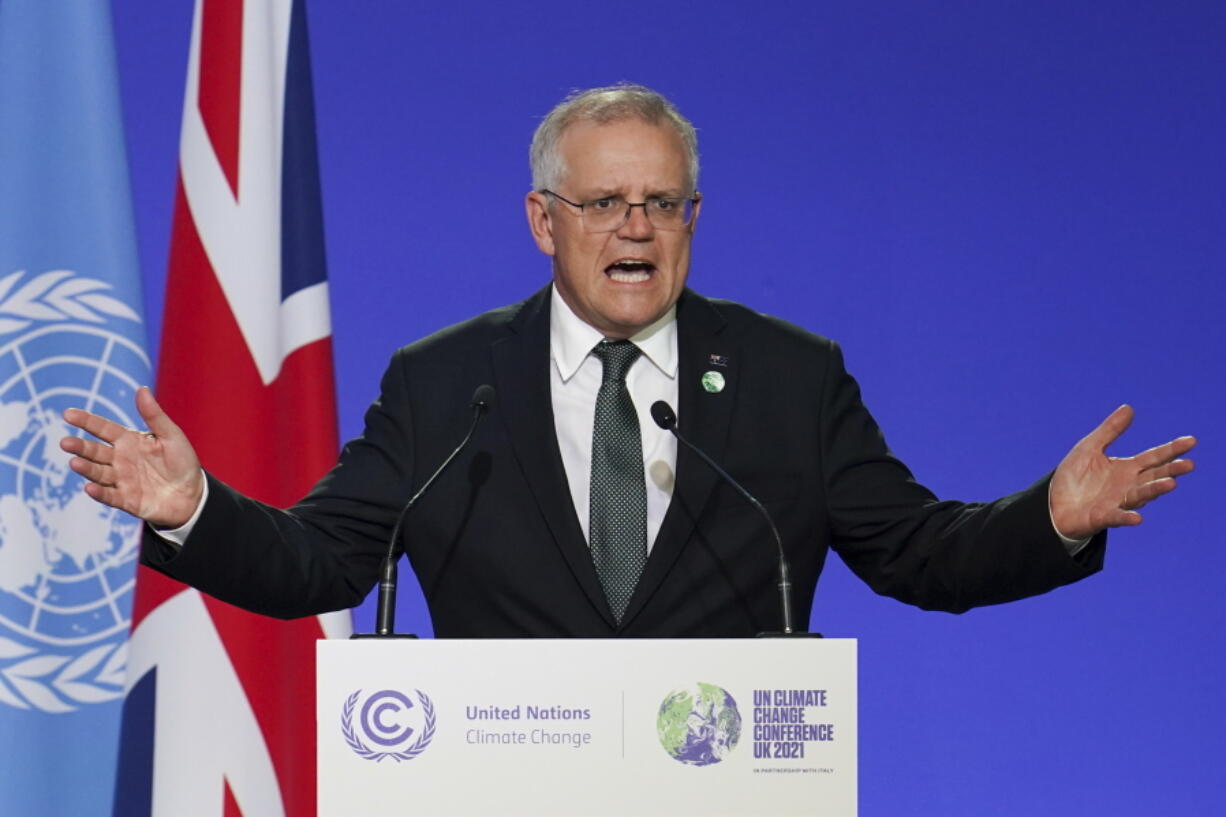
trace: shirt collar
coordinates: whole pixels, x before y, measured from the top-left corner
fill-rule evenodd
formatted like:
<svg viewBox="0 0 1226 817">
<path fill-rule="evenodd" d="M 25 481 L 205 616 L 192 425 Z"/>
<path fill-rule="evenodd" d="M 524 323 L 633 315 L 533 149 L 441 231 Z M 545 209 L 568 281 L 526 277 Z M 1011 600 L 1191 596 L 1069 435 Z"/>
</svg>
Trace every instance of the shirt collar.
<svg viewBox="0 0 1226 817">
<path fill-rule="evenodd" d="M 605 338 L 603 334 L 577 316 L 560 296 L 556 286 L 551 286 L 550 337 L 551 356 L 564 383 L 569 381 L 579 369 L 594 346 Z M 642 351 L 643 355 L 667 377 L 675 379 L 677 372 L 677 345 L 676 308 L 675 303 L 664 315 L 629 339 Z"/>
</svg>

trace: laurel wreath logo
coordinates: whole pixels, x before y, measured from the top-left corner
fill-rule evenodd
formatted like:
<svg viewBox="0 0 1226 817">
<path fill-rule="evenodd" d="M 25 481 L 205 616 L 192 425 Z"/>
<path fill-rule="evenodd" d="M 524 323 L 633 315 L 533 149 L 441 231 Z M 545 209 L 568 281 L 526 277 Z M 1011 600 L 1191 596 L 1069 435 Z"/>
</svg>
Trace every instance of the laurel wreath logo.
<svg viewBox="0 0 1226 817">
<path fill-rule="evenodd" d="M 0 704 L 57 714 L 75 711 L 82 705 L 114 700 L 123 697 L 127 658 L 127 644 L 122 640 L 101 644 L 79 654 L 63 654 L 41 651 L 0 635 Z M 114 288 L 108 282 L 79 275 L 70 270 L 52 270 L 29 277 L 25 269 L 0 277 L 0 336 L 15 333 L 39 322 L 72 321 L 96 325 L 115 318 L 141 323 L 140 315 L 127 305 L 107 292 Z"/>
<path fill-rule="evenodd" d="M 94 324 L 105 323 L 109 316 L 141 323 L 140 316 L 126 304 L 105 292 L 113 287 L 103 280 L 84 277 L 67 270 L 52 270 L 38 275 L 18 286 L 27 271 L 21 270 L 0 278 L 0 336 L 24 329 L 36 321 L 77 320 Z"/>
<path fill-rule="evenodd" d="M 12 659 L 0 668 L 0 702 L 22 709 L 33 709 L 55 714 L 75 711 L 80 703 L 98 703 L 123 697 L 127 656 L 126 642 L 102 644 L 80 655 L 61 655 L 42 653 L 0 635 L 0 659 Z"/>
<path fill-rule="evenodd" d="M 353 711 L 362 692 L 360 688 L 347 698 L 342 710 L 341 727 L 342 734 L 349 747 L 361 757 L 379 762 L 389 757 L 397 762 L 413 759 L 428 747 L 435 734 L 436 720 L 435 710 L 430 698 L 420 690 L 414 690 L 423 710 L 425 721 L 423 731 L 416 741 L 403 752 L 389 752 L 372 750 L 364 744 L 356 733 L 352 721 Z"/>
</svg>

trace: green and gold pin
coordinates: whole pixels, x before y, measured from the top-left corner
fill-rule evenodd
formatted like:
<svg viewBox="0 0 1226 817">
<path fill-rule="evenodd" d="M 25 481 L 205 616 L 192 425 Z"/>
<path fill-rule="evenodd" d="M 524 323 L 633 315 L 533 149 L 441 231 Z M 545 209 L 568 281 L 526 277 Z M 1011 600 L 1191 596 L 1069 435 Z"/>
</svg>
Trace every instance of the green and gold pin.
<svg viewBox="0 0 1226 817">
<path fill-rule="evenodd" d="M 705 391 L 713 394 L 721 392 L 725 388 L 726 382 L 723 374 L 717 371 L 707 371 L 702 375 L 701 382 Z"/>
</svg>

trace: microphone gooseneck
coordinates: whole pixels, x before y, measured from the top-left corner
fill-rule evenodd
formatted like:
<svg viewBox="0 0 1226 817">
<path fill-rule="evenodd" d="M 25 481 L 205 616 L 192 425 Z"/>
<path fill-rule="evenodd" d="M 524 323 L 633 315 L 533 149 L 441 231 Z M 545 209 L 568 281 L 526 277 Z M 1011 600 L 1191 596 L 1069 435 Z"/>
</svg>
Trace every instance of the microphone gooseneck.
<svg viewBox="0 0 1226 817">
<path fill-rule="evenodd" d="M 790 570 L 780 535 L 773 520 L 762 504 L 709 456 L 679 433 L 677 429 L 677 418 L 675 412 L 667 402 L 661 400 L 652 404 L 650 411 L 652 418 L 661 429 L 668 431 L 679 441 L 696 454 L 753 506 L 765 519 L 776 543 L 778 555 L 778 587 L 781 606 L 781 616 L 782 634 L 787 635 L 795 635 L 792 613 Z"/>
<path fill-rule="evenodd" d="M 389 540 L 387 553 L 381 567 L 376 612 L 375 637 L 394 637 L 395 606 L 398 572 L 397 563 L 399 554 L 397 549 L 403 524 L 410 510 L 457 457 L 468 444 L 481 420 L 494 406 L 496 395 L 495 389 L 487 384 L 481 384 L 474 392 L 469 406 L 473 411 L 472 420 L 464 438 L 438 468 L 402 508 L 397 517 Z"/>
</svg>

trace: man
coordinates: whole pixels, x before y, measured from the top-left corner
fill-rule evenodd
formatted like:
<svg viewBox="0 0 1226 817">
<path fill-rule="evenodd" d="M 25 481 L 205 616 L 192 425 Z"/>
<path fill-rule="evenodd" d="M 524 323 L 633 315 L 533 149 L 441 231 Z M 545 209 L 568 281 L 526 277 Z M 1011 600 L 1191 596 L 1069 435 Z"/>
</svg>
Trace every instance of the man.
<svg viewBox="0 0 1226 817">
<path fill-rule="evenodd" d="M 553 285 L 517 305 L 489 313 L 403 348 L 394 356 L 361 437 L 347 444 L 335 469 L 297 506 L 282 512 L 249 500 L 203 473 L 187 439 L 143 389 L 136 402 L 152 433 L 140 434 L 78 410 L 66 411 L 65 419 L 102 440 L 64 439 L 90 496 L 149 522 L 143 557 L 148 564 L 224 600 L 265 614 L 292 617 L 355 605 L 373 586 L 395 515 L 462 435 L 468 419 L 463 410 L 477 385 L 494 384 L 500 405 L 458 462 L 412 511 L 403 541 L 424 591 L 438 636 L 741 636 L 778 627 L 773 577 L 775 556 L 761 518 L 705 465 L 650 421 L 649 408 L 659 399 L 676 408 L 682 431 L 736 476 L 772 511 L 793 568 L 796 616 L 807 615 L 828 546 L 877 591 L 925 607 L 955 611 L 1041 593 L 1100 569 L 1107 527 L 1139 524 L 1138 508 L 1174 488 L 1175 478 L 1192 470 L 1187 436 L 1128 459 L 1108 458 L 1103 451 L 1129 424 L 1132 410 L 1122 406 L 1072 449 L 1049 479 L 988 505 L 939 502 L 889 453 L 834 343 L 735 304 L 708 300 L 686 289 L 690 247 L 701 209 L 695 130 L 664 98 L 639 86 L 618 86 L 576 94 L 549 113 L 532 142 L 533 190 L 525 200 L 530 228 L 539 248 L 553 260 Z"/>
</svg>

